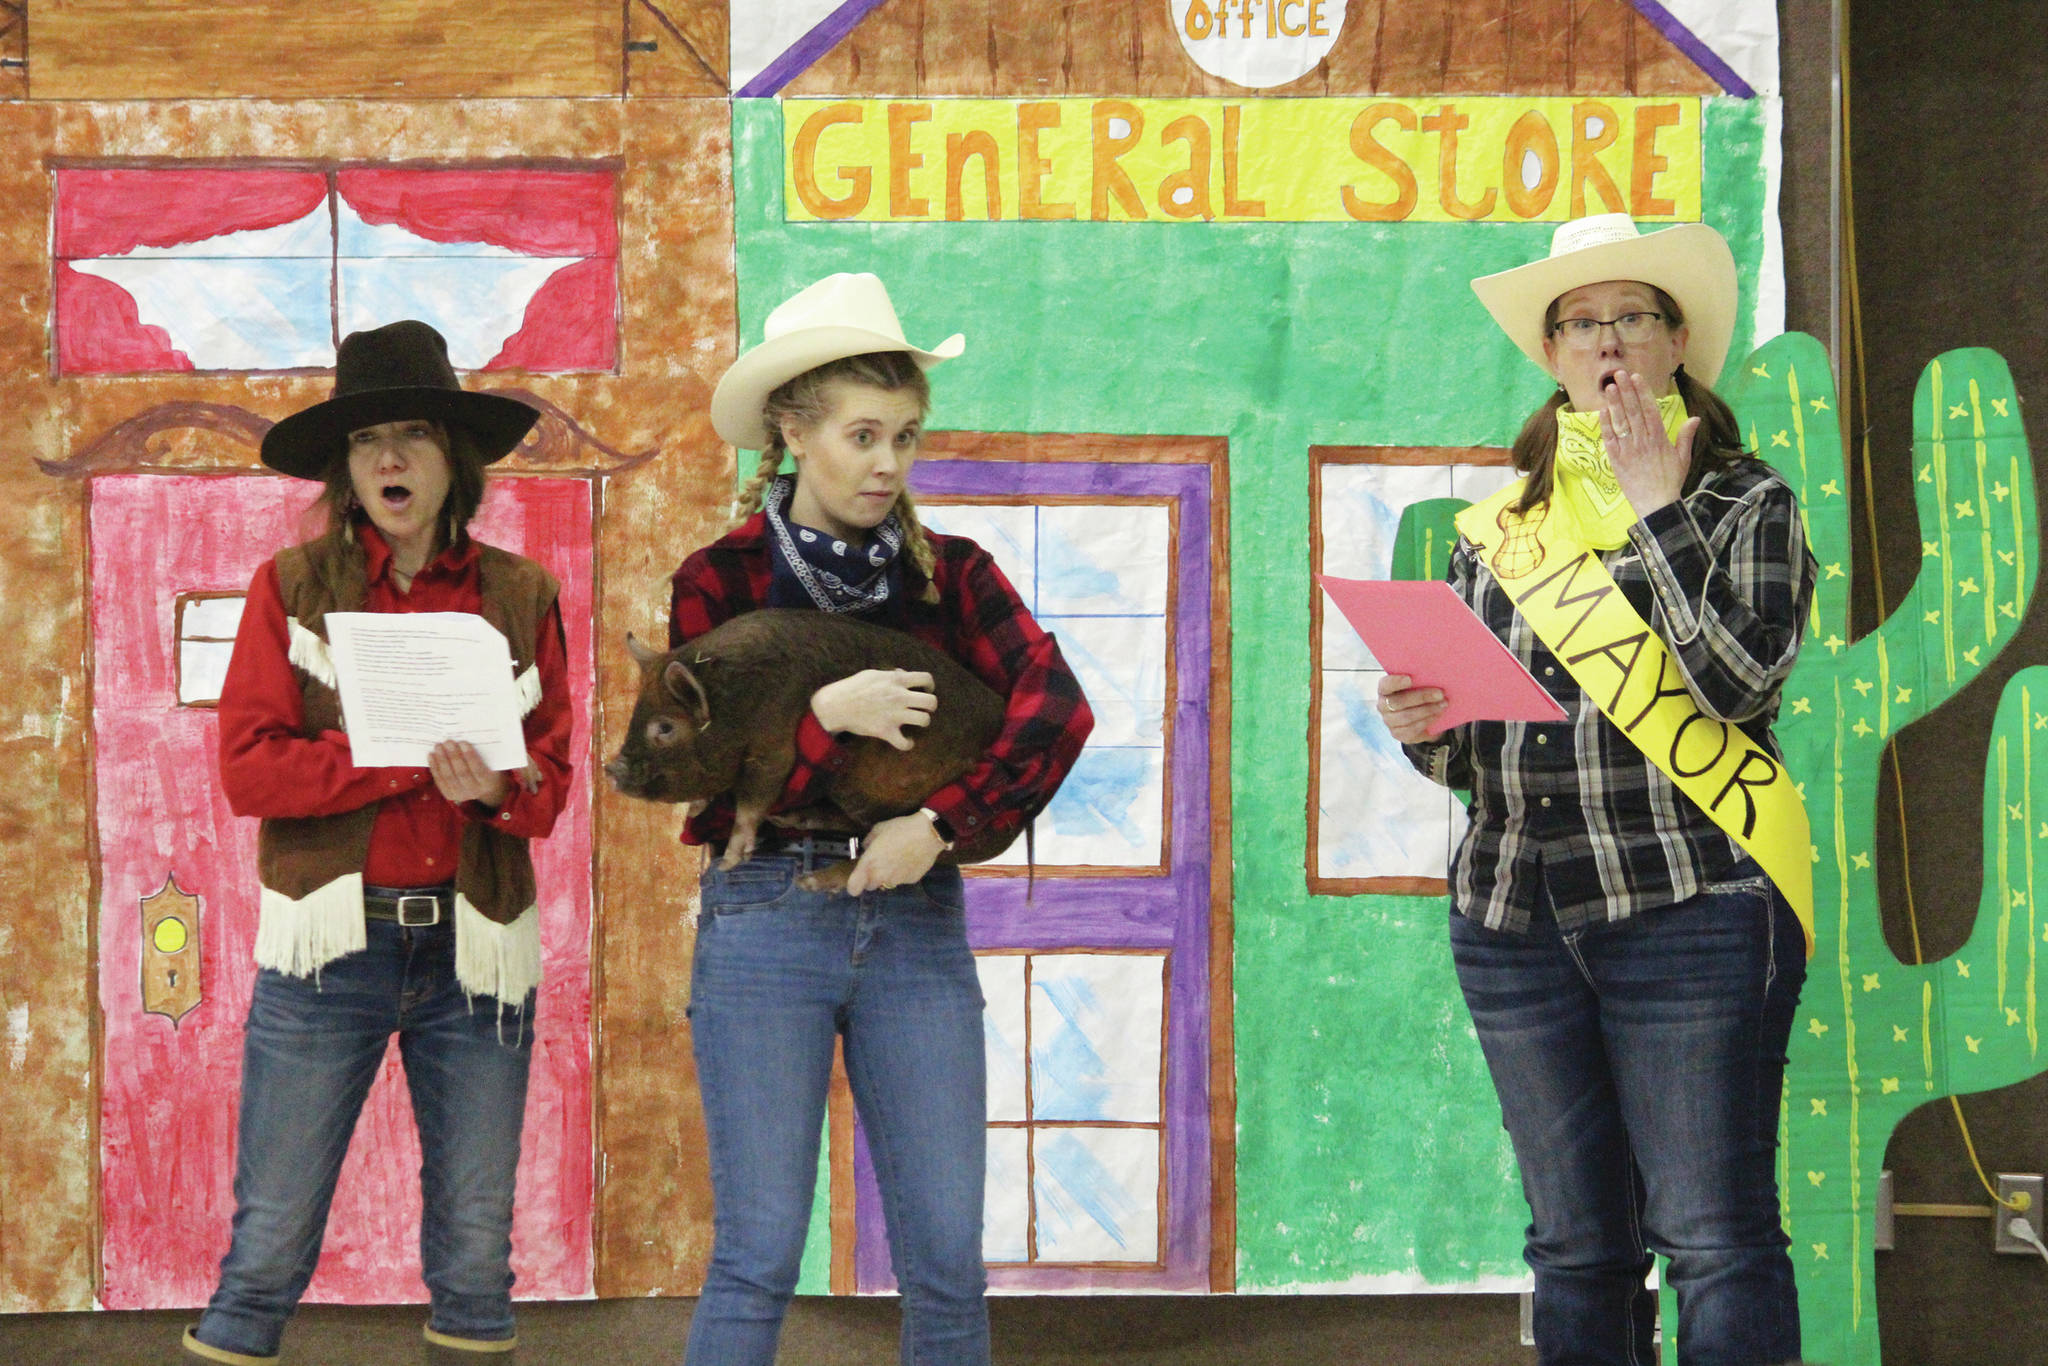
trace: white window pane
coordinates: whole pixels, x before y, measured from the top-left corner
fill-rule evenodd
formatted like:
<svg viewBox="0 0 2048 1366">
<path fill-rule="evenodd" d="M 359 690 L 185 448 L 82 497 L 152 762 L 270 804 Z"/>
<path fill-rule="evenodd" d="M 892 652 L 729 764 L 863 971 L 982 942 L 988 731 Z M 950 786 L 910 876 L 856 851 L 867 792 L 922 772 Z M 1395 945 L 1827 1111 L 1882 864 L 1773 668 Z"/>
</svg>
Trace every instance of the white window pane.
<svg viewBox="0 0 2048 1366">
<path fill-rule="evenodd" d="M 1452 496 L 1474 503 L 1481 501 L 1521 477 L 1511 465 L 1470 465 L 1460 464 L 1451 466 L 1453 486 Z"/>
<path fill-rule="evenodd" d="M 183 606 L 178 627 L 182 638 L 204 637 L 232 640 L 238 629 L 245 601 L 243 595 L 189 600 Z"/>
<path fill-rule="evenodd" d="M 1156 505 L 1053 505 L 1040 508 L 1038 612 L 1048 615 L 1163 615 L 1167 607 L 1167 587 L 1171 573 L 1171 527 L 1167 507 Z"/>
<path fill-rule="evenodd" d="M 928 528 L 939 533 L 967 537 L 988 552 L 1028 606 L 1036 613 L 1035 584 L 1037 560 L 1036 508 L 1027 505 L 919 504 L 919 516 Z"/>
<path fill-rule="evenodd" d="M 453 366 L 471 371 L 486 366 L 500 353 L 506 340 L 523 327 L 528 303 L 552 275 L 582 258 L 506 256 L 340 258 L 337 271 L 341 334 L 379 327 L 405 317 L 429 322 L 446 337 Z"/>
<path fill-rule="evenodd" d="M 232 652 L 232 642 L 204 642 L 182 641 L 179 645 L 179 702 L 188 705 L 218 701 Z"/>
<path fill-rule="evenodd" d="M 985 1002 L 984 1029 L 987 1070 L 987 1118 L 992 1121 L 1020 1121 L 1027 1118 L 1025 1067 L 1025 956 L 1018 954 L 977 956 L 976 963 Z"/>
<path fill-rule="evenodd" d="M 997 1128 L 988 1132 L 984 1211 L 983 1260 L 990 1262 L 1022 1262 L 1028 1259 L 1029 1184 L 1028 1135 L 1024 1129 Z"/>
<path fill-rule="evenodd" d="M 1038 864 L 1113 867 L 1158 867 L 1163 859 L 1164 750 L 1157 748 L 1098 747 L 1091 742 L 1083 751 L 1058 793 L 1036 822 L 1036 853 Z M 1007 852 L 988 866 L 1023 868 L 1026 862 L 1026 845 L 1021 835 Z"/>
<path fill-rule="evenodd" d="M 1321 535 L 1323 572 L 1337 577 L 1378 580 L 1388 578 L 1402 510 L 1412 502 L 1452 496 L 1453 482 L 1449 466 L 1340 465 L 1328 463 L 1322 467 Z M 1374 668 L 1378 664 L 1341 613 L 1326 597 L 1323 601 L 1322 665 L 1326 668 Z"/>
<path fill-rule="evenodd" d="M 1032 958 L 1031 1024 L 1032 1103 L 1034 1120 L 1101 1120 L 1150 1123 L 1160 1118 L 1165 959 L 1162 955 L 1096 954 L 1040 954 Z"/>
<path fill-rule="evenodd" d="M 1156 1262 L 1158 1258 L 1158 1197 L 1160 1136 L 1152 1129 L 1049 1129 L 1036 1132 L 1034 1160 L 1038 1262 Z"/>
<path fill-rule="evenodd" d="M 1040 625 L 1057 636 L 1062 652 L 1081 684 L 1096 720 L 1088 741 L 1091 746 L 1147 746 L 1163 744 L 1163 720 L 1167 680 L 1166 625 L 1164 617 L 1042 617 Z"/>
<path fill-rule="evenodd" d="M 332 365 L 330 263 L 323 259 L 82 259 L 69 263 L 74 270 L 110 281 L 132 297 L 140 324 L 162 328 L 173 346 L 201 370 L 263 370 Z"/>
<path fill-rule="evenodd" d="M 1316 871 L 1324 879 L 1406 876 L 1445 878 L 1450 847 L 1463 835 L 1466 815 L 1454 795 L 1416 772 L 1384 724 L 1376 705 L 1380 672 L 1323 672 L 1322 683 Z"/>
</svg>

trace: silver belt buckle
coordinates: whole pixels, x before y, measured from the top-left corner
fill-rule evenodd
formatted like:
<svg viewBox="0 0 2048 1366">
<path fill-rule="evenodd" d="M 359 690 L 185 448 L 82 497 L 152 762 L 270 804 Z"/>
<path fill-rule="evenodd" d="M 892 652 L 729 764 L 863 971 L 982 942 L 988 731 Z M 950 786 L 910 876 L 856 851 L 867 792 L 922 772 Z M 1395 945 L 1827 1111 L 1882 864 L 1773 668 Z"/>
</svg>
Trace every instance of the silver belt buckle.
<svg viewBox="0 0 2048 1366">
<path fill-rule="evenodd" d="M 396 921 L 402 927 L 414 928 L 435 926 L 441 922 L 441 904 L 438 895 L 406 895 L 396 899 Z M 426 919 L 412 919 L 409 907 L 424 904 Z"/>
</svg>

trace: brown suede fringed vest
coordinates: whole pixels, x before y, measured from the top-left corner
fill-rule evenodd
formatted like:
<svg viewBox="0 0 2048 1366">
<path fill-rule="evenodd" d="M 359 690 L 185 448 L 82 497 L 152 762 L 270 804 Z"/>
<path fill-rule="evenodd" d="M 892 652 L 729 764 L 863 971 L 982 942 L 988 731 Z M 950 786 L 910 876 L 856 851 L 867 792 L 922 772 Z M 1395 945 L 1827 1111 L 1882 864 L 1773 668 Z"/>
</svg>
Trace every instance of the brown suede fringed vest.
<svg viewBox="0 0 2048 1366">
<path fill-rule="evenodd" d="M 378 804 L 333 816 L 264 819 L 259 824 L 258 863 L 262 885 L 295 900 L 364 867 Z M 325 642 L 328 611 L 361 611 L 367 599 L 365 559 L 358 546 L 336 549 L 323 539 L 286 549 L 274 558 L 287 615 Z M 533 666 L 537 631 L 558 594 L 558 584 L 546 570 L 522 557 L 478 543 L 482 616 L 508 639 L 516 677 Z M 536 902 L 536 885 L 526 841 L 500 832 L 487 822 L 465 822 L 454 886 L 484 917 L 508 925 Z M 304 703 L 303 733 L 309 737 L 343 728 L 337 692 L 301 668 Z"/>
</svg>

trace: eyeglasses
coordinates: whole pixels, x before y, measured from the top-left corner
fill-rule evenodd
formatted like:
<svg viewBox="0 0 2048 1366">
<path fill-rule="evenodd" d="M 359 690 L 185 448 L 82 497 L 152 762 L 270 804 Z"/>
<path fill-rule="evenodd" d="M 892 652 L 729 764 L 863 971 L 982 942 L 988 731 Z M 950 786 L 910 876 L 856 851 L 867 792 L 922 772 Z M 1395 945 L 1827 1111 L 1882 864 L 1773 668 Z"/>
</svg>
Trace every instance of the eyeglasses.
<svg viewBox="0 0 2048 1366">
<path fill-rule="evenodd" d="M 1636 344 L 1650 340 L 1665 316 L 1657 311 L 1628 312 L 1614 319 L 1568 318 L 1559 320 L 1552 328 L 1552 335 L 1562 339 L 1567 345 L 1577 348 L 1591 348 L 1597 345 L 1602 327 L 1613 326 L 1621 343 Z"/>
</svg>

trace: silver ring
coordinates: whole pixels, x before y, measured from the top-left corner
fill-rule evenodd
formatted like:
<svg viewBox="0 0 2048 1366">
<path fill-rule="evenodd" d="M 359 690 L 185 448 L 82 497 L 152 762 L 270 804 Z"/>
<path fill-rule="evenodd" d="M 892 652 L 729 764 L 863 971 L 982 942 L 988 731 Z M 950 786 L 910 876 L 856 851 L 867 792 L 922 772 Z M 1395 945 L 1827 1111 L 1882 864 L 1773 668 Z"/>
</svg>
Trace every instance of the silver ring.
<svg viewBox="0 0 2048 1366">
<path fill-rule="evenodd" d="M 1617 427 L 1617 436 L 1621 438 L 1627 438 L 1630 434 L 1629 429 L 1625 427 Z"/>
</svg>

